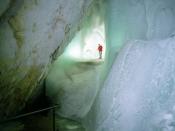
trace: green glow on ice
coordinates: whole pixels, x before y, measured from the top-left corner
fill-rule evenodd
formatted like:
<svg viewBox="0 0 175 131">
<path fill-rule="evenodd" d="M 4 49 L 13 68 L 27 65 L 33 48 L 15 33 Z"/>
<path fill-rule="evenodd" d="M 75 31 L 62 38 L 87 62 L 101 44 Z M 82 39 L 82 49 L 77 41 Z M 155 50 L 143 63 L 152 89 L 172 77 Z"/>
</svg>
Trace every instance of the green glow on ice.
<svg viewBox="0 0 175 131">
<path fill-rule="evenodd" d="M 66 50 L 64 54 L 65 55 L 73 59 L 87 59 L 89 60 L 94 59 L 98 59 L 99 56 L 97 48 L 99 43 L 103 45 L 103 54 L 102 56 L 104 59 L 105 55 L 105 50 L 106 46 L 105 41 L 105 32 L 104 23 L 100 24 L 102 25 L 97 25 L 97 24 L 89 29 L 85 28 L 78 32 L 69 45 Z"/>
</svg>

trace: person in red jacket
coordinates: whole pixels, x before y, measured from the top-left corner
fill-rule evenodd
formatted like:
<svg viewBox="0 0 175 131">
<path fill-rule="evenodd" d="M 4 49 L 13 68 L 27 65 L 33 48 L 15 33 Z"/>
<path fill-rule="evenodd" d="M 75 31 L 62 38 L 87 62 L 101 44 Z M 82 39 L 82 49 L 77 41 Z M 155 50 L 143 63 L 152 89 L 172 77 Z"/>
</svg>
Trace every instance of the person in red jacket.
<svg viewBox="0 0 175 131">
<path fill-rule="evenodd" d="M 102 59 L 102 55 L 103 47 L 101 44 L 98 44 L 99 57 L 99 59 Z"/>
</svg>

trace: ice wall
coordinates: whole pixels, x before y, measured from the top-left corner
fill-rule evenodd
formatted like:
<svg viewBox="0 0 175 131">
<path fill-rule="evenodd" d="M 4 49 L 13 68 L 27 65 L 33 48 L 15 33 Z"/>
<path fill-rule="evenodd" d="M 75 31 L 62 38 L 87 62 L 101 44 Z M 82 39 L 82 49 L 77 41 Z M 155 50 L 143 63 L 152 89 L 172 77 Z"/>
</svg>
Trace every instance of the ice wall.
<svg viewBox="0 0 175 131">
<path fill-rule="evenodd" d="M 174 124 L 174 106 L 175 84 L 174 74 L 175 68 L 175 62 L 174 58 L 175 44 L 174 33 L 175 27 L 173 23 L 175 23 L 175 0 L 109 0 L 107 3 L 107 18 L 106 22 L 107 36 L 107 52 L 108 68 L 110 73 L 92 108 L 91 110 L 83 122 L 89 131 L 175 131 Z M 114 59 L 115 62 L 110 71 L 110 66 L 113 62 Z M 115 56 L 119 53 L 119 56 L 115 60 Z M 124 49 L 120 50 L 124 45 Z"/>
<path fill-rule="evenodd" d="M 115 62 L 112 68 L 108 78 L 105 83 L 104 88 L 101 90 L 99 99 L 98 100 L 98 106 L 96 106 L 97 113 L 95 123 L 95 131 L 148 131 L 175 131 L 175 124 L 174 126 L 175 119 L 175 106 L 174 102 L 175 92 L 175 58 L 174 60 L 175 52 L 175 38 L 171 38 L 161 41 L 151 41 L 147 42 L 143 41 L 137 41 L 129 42 L 125 47 L 120 53 Z"/>
<path fill-rule="evenodd" d="M 173 0 L 109 0 L 107 3 L 106 30 L 108 31 L 106 32 L 107 38 L 107 46 L 108 50 L 107 54 L 109 54 L 109 59 L 110 59 L 109 63 L 113 63 L 112 62 L 115 57 L 117 53 L 126 41 L 138 39 L 146 40 L 161 39 L 167 38 L 167 37 L 172 35 L 175 29 L 174 23 L 175 21 L 175 7 L 174 9 L 175 1 Z"/>
<path fill-rule="evenodd" d="M 60 108 L 56 111 L 56 113 L 63 117 L 70 118 L 76 120 L 85 116 L 90 109 L 96 96 L 99 86 L 99 76 L 100 76 L 98 63 L 90 61 L 80 61 L 72 60 L 63 56 L 62 56 L 53 64 L 52 69 L 47 77 L 46 82 L 46 87 L 47 85 L 46 92 L 47 96 L 51 99 L 54 104 L 59 104 Z"/>
</svg>

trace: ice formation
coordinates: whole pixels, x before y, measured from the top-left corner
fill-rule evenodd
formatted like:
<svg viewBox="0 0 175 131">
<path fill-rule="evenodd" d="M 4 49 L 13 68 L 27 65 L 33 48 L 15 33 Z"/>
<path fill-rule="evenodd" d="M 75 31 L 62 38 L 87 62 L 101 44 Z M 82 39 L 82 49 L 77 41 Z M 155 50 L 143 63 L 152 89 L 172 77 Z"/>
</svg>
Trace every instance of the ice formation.
<svg viewBox="0 0 175 131">
<path fill-rule="evenodd" d="M 175 38 L 170 38 L 165 40 L 159 41 L 152 41 L 148 42 L 137 40 L 130 42 L 123 48 L 115 62 L 111 70 L 108 78 L 105 83 L 104 87 L 101 91 L 96 103 L 97 103 L 96 110 L 97 111 L 95 119 L 95 131 L 175 131 L 175 65 L 175 58 L 174 60 L 175 52 Z"/>
<path fill-rule="evenodd" d="M 51 99 L 53 103 L 61 105 L 59 106 L 61 107 L 57 110 L 57 114 L 61 116 L 77 120 L 76 119 L 84 117 L 90 109 L 96 96 L 99 86 L 97 81 L 99 81 L 99 75 L 98 62 L 86 61 L 77 61 L 69 59 L 64 57 L 60 57 L 54 64 L 47 78 L 46 87 L 47 85 L 46 91 L 47 89 L 47 96 Z"/>
</svg>

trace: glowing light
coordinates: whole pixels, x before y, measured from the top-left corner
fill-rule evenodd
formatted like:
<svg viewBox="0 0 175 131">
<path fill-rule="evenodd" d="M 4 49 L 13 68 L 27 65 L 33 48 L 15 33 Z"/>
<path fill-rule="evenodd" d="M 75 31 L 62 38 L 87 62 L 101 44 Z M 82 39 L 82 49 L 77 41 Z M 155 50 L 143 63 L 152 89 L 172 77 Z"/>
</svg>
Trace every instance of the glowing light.
<svg viewBox="0 0 175 131">
<path fill-rule="evenodd" d="M 77 33 L 77 34 L 71 42 L 67 48 L 65 52 L 65 54 L 69 57 L 71 57 L 75 59 L 89 59 L 87 60 L 94 59 L 98 59 L 99 55 L 99 53 L 97 49 L 99 42 L 103 47 L 103 51 L 102 58 L 106 57 L 105 56 L 105 47 L 106 49 L 105 42 L 105 35 L 104 24 L 100 24 L 102 25 L 97 25 L 91 29 L 86 29 L 86 28 Z M 81 35 L 85 33 L 82 31 L 88 31 L 89 32 L 84 35 Z"/>
<path fill-rule="evenodd" d="M 104 33 L 105 35 L 104 31 L 105 33 L 104 28 L 104 24 L 101 24 L 103 25 L 97 27 L 93 29 L 91 34 L 90 35 L 89 33 L 85 39 L 85 45 L 83 51 L 83 56 L 81 56 L 85 59 L 97 59 L 99 56 L 98 49 L 97 51 L 98 45 L 99 44 L 101 44 L 103 47 L 103 51 L 102 58 L 106 57 L 105 56 L 105 47 L 106 49 L 105 42 L 105 38 Z"/>
<path fill-rule="evenodd" d="M 81 50 L 79 45 L 77 44 L 73 45 L 75 46 L 70 46 L 67 50 L 67 55 L 74 58 L 79 58 L 81 55 L 80 49 Z"/>
</svg>

